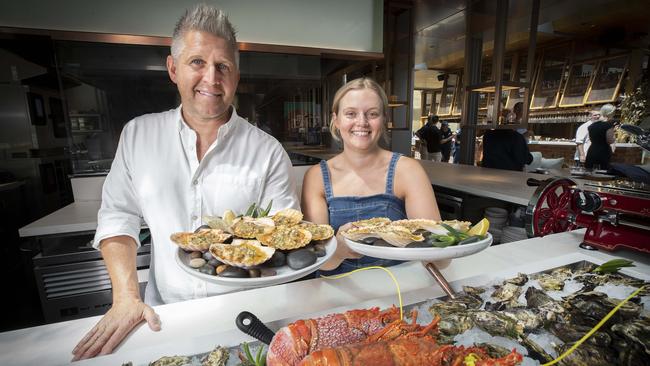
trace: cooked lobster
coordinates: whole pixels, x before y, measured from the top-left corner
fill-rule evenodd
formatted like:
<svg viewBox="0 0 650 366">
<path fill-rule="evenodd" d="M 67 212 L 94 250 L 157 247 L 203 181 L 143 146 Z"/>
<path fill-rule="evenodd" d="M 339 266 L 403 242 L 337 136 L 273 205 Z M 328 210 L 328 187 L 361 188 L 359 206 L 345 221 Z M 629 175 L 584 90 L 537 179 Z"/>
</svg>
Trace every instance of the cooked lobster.
<svg viewBox="0 0 650 366">
<path fill-rule="evenodd" d="M 421 326 L 416 323 L 417 312 L 413 312 L 413 322 L 409 324 L 399 320 L 399 312 L 397 308 L 393 307 L 384 311 L 374 308 L 367 310 L 352 310 L 342 314 L 333 314 L 320 318 L 314 319 L 300 320 L 281 329 L 277 332 L 269 346 L 267 361 L 267 366 L 295 366 L 307 355 L 320 349 L 335 347 L 362 342 L 374 342 L 405 337 L 423 337 L 437 330 L 438 317 L 427 326 Z"/>
<path fill-rule="evenodd" d="M 363 343 L 333 348 L 328 348 L 313 352 L 300 362 L 298 366 L 360 366 L 364 365 L 383 366 L 440 366 L 444 365 L 457 366 L 463 365 L 484 366 L 516 366 L 522 361 L 522 356 L 515 351 L 502 358 L 490 358 L 485 351 L 477 347 L 466 348 L 462 346 L 457 347 L 449 345 L 438 345 L 431 337 L 417 338 L 406 337 L 393 340 L 370 343 Z"/>
</svg>

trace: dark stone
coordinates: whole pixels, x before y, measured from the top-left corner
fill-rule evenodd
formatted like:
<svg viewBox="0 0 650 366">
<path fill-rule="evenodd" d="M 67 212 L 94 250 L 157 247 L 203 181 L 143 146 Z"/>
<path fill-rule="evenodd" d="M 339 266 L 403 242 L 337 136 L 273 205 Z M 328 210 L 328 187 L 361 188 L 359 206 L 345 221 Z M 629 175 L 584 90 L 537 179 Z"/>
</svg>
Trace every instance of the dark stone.
<svg viewBox="0 0 650 366">
<path fill-rule="evenodd" d="M 287 263 L 289 267 L 295 270 L 301 269 L 309 266 L 315 263 L 317 259 L 317 255 L 309 249 L 305 249 L 301 248 L 296 250 L 289 253 L 287 257 Z"/>
<path fill-rule="evenodd" d="M 315 246 L 312 251 L 318 257 L 322 257 L 326 255 L 326 251 L 323 247 L 317 246 Z"/>
<path fill-rule="evenodd" d="M 260 272 L 261 277 L 267 277 L 274 276 L 277 274 L 276 270 L 268 268 L 262 268 L 261 267 Z"/>
<path fill-rule="evenodd" d="M 215 268 L 216 267 L 209 264 L 206 264 L 197 269 L 199 272 L 210 275 L 216 275 Z"/>
<path fill-rule="evenodd" d="M 205 252 L 204 252 L 202 256 L 203 258 L 204 259 L 209 262 L 210 260 L 214 258 L 210 251 L 209 250 Z"/>
<path fill-rule="evenodd" d="M 407 248 L 431 248 L 433 247 L 431 243 L 427 243 L 426 241 L 421 241 L 423 242 L 412 242 L 406 245 Z"/>
<path fill-rule="evenodd" d="M 208 259 L 208 264 L 209 264 L 215 267 L 219 267 L 218 266 L 223 264 L 222 262 L 217 259 L 213 257 L 209 261 Z"/>
<path fill-rule="evenodd" d="M 375 241 L 382 240 L 374 237 L 367 237 L 369 238 L 365 238 L 358 241 L 365 244 L 373 244 Z"/>
<path fill-rule="evenodd" d="M 249 273 L 249 277 L 254 278 L 260 277 L 261 275 L 261 270 L 258 268 L 252 268 L 248 270 Z"/>
<path fill-rule="evenodd" d="M 229 266 L 227 266 L 220 274 L 219 272 L 219 276 L 223 277 L 234 278 L 248 278 L 249 276 L 249 271 L 245 269 L 237 267 Z"/>
<path fill-rule="evenodd" d="M 269 260 L 264 263 L 265 266 L 270 267 L 279 267 L 285 265 L 287 260 L 286 257 L 285 253 L 284 253 L 280 251 L 276 250 L 273 255 Z"/>
<path fill-rule="evenodd" d="M 389 247 L 394 247 L 393 245 L 389 243 L 382 239 L 376 239 L 373 244 L 374 246 Z"/>
</svg>

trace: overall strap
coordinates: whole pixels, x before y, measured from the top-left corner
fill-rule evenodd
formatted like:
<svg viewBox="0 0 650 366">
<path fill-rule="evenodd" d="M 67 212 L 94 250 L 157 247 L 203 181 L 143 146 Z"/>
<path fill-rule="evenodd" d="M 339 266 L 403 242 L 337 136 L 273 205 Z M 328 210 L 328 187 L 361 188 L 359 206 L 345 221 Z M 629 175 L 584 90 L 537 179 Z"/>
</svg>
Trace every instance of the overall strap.
<svg viewBox="0 0 650 366">
<path fill-rule="evenodd" d="M 397 162 L 401 156 L 402 155 L 396 152 L 393 152 L 389 166 L 386 183 L 386 194 L 394 195 L 393 194 L 394 176 Z"/>
<path fill-rule="evenodd" d="M 326 199 L 329 199 L 333 197 L 332 187 L 331 184 L 330 175 L 326 160 L 321 160 L 320 162 L 320 166 L 323 179 L 324 186 L 326 197 Z"/>
</svg>

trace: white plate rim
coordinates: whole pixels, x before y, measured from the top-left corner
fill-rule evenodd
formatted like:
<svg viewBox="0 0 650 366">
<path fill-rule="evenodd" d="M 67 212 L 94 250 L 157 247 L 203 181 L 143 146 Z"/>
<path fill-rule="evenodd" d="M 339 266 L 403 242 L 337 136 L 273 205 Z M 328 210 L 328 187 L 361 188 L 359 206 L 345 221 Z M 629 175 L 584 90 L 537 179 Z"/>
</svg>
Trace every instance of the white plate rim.
<svg viewBox="0 0 650 366">
<path fill-rule="evenodd" d="M 485 239 L 477 242 L 460 246 L 459 245 L 442 248 L 433 247 L 431 248 L 411 248 L 389 247 L 380 247 L 353 241 L 347 238 L 344 238 L 350 249 L 364 255 L 382 259 L 401 260 L 424 261 L 449 259 L 462 257 L 474 254 L 488 248 L 493 242 L 493 238 L 492 234 L 488 232 Z"/>
<path fill-rule="evenodd" d="M 204 274 L 184 263 L 183 255 L 187 254 L 182 248 L 178 247 L 176 251 L 175 258 L 177 265 L 188 274 L 192 276 L 214 284 L 232 287 L 244 287 L 249 288 L 271 286 L 286 283 L 303 277 L 317 270 L 334 254 L 337 245 L 336 236 L 332 236 L 326 243 L 325 247 L 326 251 L 326 255 L 322 257 L 318 257 L 315 263 L 307 267 L 297 270 L 292 270 L 286 265 L 272 269 L 278 270 L 280 268 L 286 268 L 292 272 L 285 273 L 267 277 L 247 278 L 235 278 L 221 277 L 214 275 Z"/>
</svg>

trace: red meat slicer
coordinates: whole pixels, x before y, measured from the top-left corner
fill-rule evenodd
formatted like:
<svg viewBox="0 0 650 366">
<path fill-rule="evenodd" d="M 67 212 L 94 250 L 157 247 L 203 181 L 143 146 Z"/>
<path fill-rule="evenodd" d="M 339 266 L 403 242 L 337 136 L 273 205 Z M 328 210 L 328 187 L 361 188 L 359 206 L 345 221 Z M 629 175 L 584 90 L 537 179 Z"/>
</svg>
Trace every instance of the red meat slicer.
<svg viewBox="0 0 650 366">
<path fill-rule="evenodd" d="M 526 229 L 529 236 L 541 236 L 582 227 L 587 229 L 581 246 L 585 248 L 594 247 L 609 250 L 614 250 L 620 247 L 650 253 L 650 185 L 646 175 L 644 179 L 628 180 L 622 179 L 605 182 L 586 181 L 581 190 L 574 180 L 563 178 L 554 178 L 543 181 L 529 179 L 527 183 L 531 186 L 538 186 L 526 210 Z M 621 129 L 636 138 L 636 144 L 650 152 L 650 132 L 634 125 L 624 124 Z"/>
<path fill-rule="evenodd" d="M 587 228 L 582 245 L 610 250 L 614 250 L 622 247 L 643 252 L 650 253 L 650 185 L 626 180 L 618 180 L 607 182 L 587 182 L 583 184 L 584 188 L 580 189 L 575 181 L 565 178 L 552 178 L 545 181 L 529 179 L 528 185 L 539 185 L 526 210 L 526 229 L 529 237 L 539 236 L 571 230 L 581 227 Z"/>
</svg>

